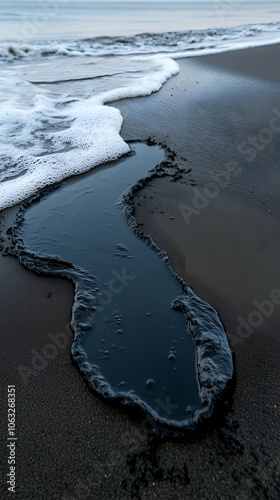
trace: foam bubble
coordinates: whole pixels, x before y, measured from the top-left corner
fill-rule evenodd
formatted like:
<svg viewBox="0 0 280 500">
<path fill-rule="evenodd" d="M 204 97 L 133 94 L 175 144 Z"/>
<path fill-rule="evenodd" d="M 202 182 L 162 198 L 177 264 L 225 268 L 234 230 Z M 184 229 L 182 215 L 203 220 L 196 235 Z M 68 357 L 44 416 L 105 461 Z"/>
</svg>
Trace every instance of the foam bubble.
<svg viewBox="0 0 280 500">
<path fill-rule="evenodd" d="M 2 106 L 0 113 L 1 160 L 2 168 L 0 172 L 0 209 L 17 204 L 45 186 L 56 183 L 70 176 L 80 174 L 100 164 L 116 159 L 129 152 L 129 147 L 120 136 L 120 132 L 123 120 L 119 110 L 104 105 L 109 102 L 125 98 L 143 96 L 159 90 L 166 80 L 179 71 L 179 66 L 174 60 L 160 56 L 146 59 L 151 63 L 152 72 L 138 78 L 135 85 L 130 85 L 110 90 L 93 97 L 85 99 L 76 99 L 73 103 L 67 99 L 54 99 L 40 94 L 33 97 L 30 104 L 28 99 L 24 106 L 13 97 Z M 29 84 L 27 88 L 29 93 Z"/>
<path fill-rule="evenodd" d="M 98 165 L 118 158 L 129 151 L 129 146 L 119 137 L 123 119 L 119 111 L 105 104 L 122 99 L 145 96 L 159 90 L 165 82 L 180 70 L 175 58 L 194 56 L 248 46 L 264 44 L 262 36 L 279 35 L 280 23 L 266 25 L 256 25 L 214 30 L 199 30 L 182 32 L 138 35 L 131 37 L 104 37 L 86 40 L 72 41 L 22 43 L 18 42 L 0 43 L 0 62 L 3 68 L 0 79 L 0 210 L 18 203 L 36 192 L 40 188 L 60 181 L 70 176 L 82 173 Z M 34 77 L 34 62 L 41 71 L 45 66 L 45 74 L 50 69 L 58 79 L 32 83 L 27 80 L 27 62 L 32 70 L 30 74 Z M 66 66 L 64 60 L 70 60 L 76 63 L 68 65 L 64 71 L 65 76 L 69 74 L 69 66 L 73 66 L 70 79 L 61 80 L 58 68 Z M 93 76 L 89 77 L 83 73 L 93 67 Z M 66 84 L 75 82 L 75 92 Z M 21 65 L 4 64 L 21 60 Z M 87 87 L 83 82 L 78 84 L 79 80 L 89 80 Z M 112 75 L 106 75 L 112 64 Z M 90 56 L 89 63 L 83 62 Z"/>
<path fill-rule="evenodd" d="M 212 51 L 219 47 L 221 43 L 226 42 L 231 43 L 231 48 L 234 48 L 234 42 L 238 39 L 243 39 L 255 37 L 268 37 L 279 36 L 280 28 L 280 23 L 256 24 L 233 27 L 212 29 L 191 30 L 163 33 L 148 33 L 140 34 L 129 37 L 108 37 L 106 36 L 83 40 L 73 41 L 64 41 L 36 42 L 32 43 L 22 42 L 1 42 L 0 47 L 0 61 L 14 61 L 30 59 L 35 59 L 59 57 L 78 57 L 118 55 L 155 54 L 164 52 L 167 53 L 172 53 L 184 51 L 186 54 L 191 50 L 207 50 L 211 48 Z"/>
<path fill-rule="evenodd" d="M 121 113 L 116 109 L 95 104 L 89 101 L 75 103 L 68 105 L 65 118 L 60 121 L 60 125 L 65 124 L 65 129 L 57 132 L 43 132 L 40 128 L 47 119 L 51 124 L 59 114 L 56 108 L 56 102 L 43 97 L 29 110 L 5 110 L 1 112 L 1 123 L 3 123 L 3 113 L 7 119 L 0 128 L 1 137 L 8 137 L 16 135 L 14 144 L 6 144 L 1 155 L 6 157 L 7 165 L 16 163 L 12 170 L 6 168 L 2 173 L 0 209 L 13 205 L 28 197 L 44 186 L 55 183 L 69 176 L 79 174 L 99 164 L 115 159 L 128 152 L 129 148 L 119 135 L 122 123 Z M 26 154 L 24 148 L 28 143 L 29 147 Z M 15 178 L 10 178 L 14 172 Z M 6 181 L 4 175 L 9 176 Z M 20 175 L 23 171 L 24 175 Z"/>
</svg>

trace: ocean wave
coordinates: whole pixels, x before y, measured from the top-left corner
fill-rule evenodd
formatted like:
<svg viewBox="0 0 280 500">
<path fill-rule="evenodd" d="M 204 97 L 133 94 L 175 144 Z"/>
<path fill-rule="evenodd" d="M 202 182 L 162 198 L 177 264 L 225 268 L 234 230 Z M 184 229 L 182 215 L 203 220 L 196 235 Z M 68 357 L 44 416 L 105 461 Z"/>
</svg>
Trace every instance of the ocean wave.
<svg viewBox="0 0 280 500">
<path fill-rule="evenodd" d="M 217 29 L 155 34 L 149 33 L 128 37 L 102 37 L 71 42 L 37 42 L 30 45 L 18 42 L 0 44 L 0 59 L 2 66 L 0 81 L 0 147 L 0 210 L 19 203 L 47 185 L 53 184 L 73 175 L 82 173 L 102 163 L 116 159 L 128 152 L 129 147 L 120 136 L 123 119 L 118 109 L 104 105 L 121 99 L 146 96 L 159 90 L 165 82 L 180 71 L 175 58 L 224 51 L 264 43 L 263 39 L 258 38 L 258 34 L 269 36 L 277 34 L 280 38 L 280 23 L 276 24 L 243 26 L 238 28 Z M 12 64 L 20 59 L 24 64 Z M 42 58 L 46 58 L 46 63 L 42 63 Z"/>
<path fill-rule="evenodd" d="M 146 75 L 139 77 L 134 84 L 111 89 L 98 95 L 87 98 L 51 98 L 46 95 L 32 94 L 34 85 L 11 77 L 3 80 L 5 85 L 20 86 L 20 100 L 12 98 L 2 103 L 0 114 L 0 140 L 1 146 L 0 167 L 0 210 L 13 205 L 27 198 L 43 187 L 60 181 L 72 175 L 80 174 L 98 165 L 118 158 L 129 151 L 129 147 L 121 137 L 120 132 L 123 120 L 119 110 L 103 105 L 110 102 L 126 98 L 145 96 L 159 90 L 169 78 L 179 72 L 179 65 L 171 59 L 159 57 L 151 59 L 151 70 Z M 29 105 L 23 106 L 22 101 L 24 89 L 31 93 Z"/>
<path fill-rule="evenodd" d="M 223 28 L 199 30 L 190 30 L 179 32 L 155 33 L 145 33 L 133 36 L 121 37 L 111 37 L 105 36 L 74 41 L 27 42 L 23 40 L 0 43 L 0 61 L 4 62 L 31 59 L 58 57 L 117 56 L 165 53 L 171 54 L 176 52 L 189 51 L 195 48 L 212 49 L 220 47 L 223 42 L 233 42 L 237 40 L 245 40 L 262 35 L 263 36 L 272 37 L 278 34 L 280 40 L 280 23 L 272 23 L 268 24 L 258 24 L 241 26 L 234 28 Z"/>
</svg>

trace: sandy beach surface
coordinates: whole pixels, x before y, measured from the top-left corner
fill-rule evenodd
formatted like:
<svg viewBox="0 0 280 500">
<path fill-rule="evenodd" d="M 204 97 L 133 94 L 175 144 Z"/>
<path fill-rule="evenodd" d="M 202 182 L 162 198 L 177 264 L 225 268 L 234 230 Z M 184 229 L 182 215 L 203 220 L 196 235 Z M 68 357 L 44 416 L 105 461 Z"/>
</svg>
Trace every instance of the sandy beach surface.
<svg viewBox="0 0 280 500">
<path fill-rule="evenodd" d="M 280 288 L 279 251 L 279 162 L 280 138 L 279 45 L 178 61 L 182 70 L 157 93 L 145 98 L 125 100 L 115 104 L 125 117 L 122 135 L 125 140 L 151 140 L 167 146 L 176 153 L 176 167 L 169 177 L 151 180 L 135 197 L 136 216 L 140 229 L 151 236 L 160 248 L 167 251 L 174 270 L 205 300 L 217 309 L 224 324 L 235 359 L 235 389 L 232 406 L 225 418 L 218 412 L 206 427 L 178 442 L 167 441 L 147 448 L 150 435 L 144 422 L 110 406 L 91 392 L 71 359 L 70 349 L 73 334 L 69 326 L 74 289 L 70 282 L 40 277 L 22 268 L 14 258 L 0 256 L 1 401 L 7 401 L 7 384 L 16 384 L 17 478 L 17 497 L 21 499 L 165 498 L 170 499 L 202 498 L 217 499 L 279 498 L 280 485 L 279 384 L 279 330 L 280 306 L 277 292 Z M 7 463 L 6 433 L 7 423 L 6 409 L 2 404 L 1 463 Z M 11 224 L 16 210 L 7 210 L 1 216 L 4 232 Z M 5 470 L 1 480 L 1 498 L 7 498 Z M 262 314 L 255 303 L 264 304 Z"/>
</svg>

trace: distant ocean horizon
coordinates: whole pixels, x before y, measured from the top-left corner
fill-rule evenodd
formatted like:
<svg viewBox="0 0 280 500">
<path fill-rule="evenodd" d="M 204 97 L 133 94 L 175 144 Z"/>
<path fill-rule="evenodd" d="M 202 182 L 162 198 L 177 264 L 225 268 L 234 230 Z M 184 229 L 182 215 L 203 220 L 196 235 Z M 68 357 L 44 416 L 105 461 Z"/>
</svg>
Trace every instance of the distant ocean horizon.
<svg viewBox="0 0 280 500">
<path fill-rule="evenodd" d="M 278 0 L 211 0 L 197 1 L 183 0 L 167 1 L 145 0 L 140 2 L 131 0 L 122 1 L 112 0 L 97 1 L 93 0 L 35 0 L 2 0 L 0 4 L 0 40 L 6 41 L 25 40 L 42 40 L 75 39 L 87 37 L 108 36 L 125 36 L 143 33 L 153 33 L 188 30 L 239 26 L 247 24 L 280 22 L 280 5 Z"/>
</svg>

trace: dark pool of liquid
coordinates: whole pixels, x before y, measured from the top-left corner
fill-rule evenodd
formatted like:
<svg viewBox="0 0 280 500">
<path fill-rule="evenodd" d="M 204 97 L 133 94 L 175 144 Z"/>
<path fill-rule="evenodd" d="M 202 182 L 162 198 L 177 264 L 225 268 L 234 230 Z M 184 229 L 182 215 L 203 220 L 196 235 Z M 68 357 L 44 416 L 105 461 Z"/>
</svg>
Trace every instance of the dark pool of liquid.
<svg viewBox="0 0 280 500">
<path fill-rule="evenodd" d="M 203 380 L 198 381 L 197 350 L 191 334 L 207 317 L 207 313 L 213 314 L 209 305 L 200 301 L 197 311 L 192 310 L 192 316 L 198 315 L 198 321 L 187 321 L 184 312 L 172 308 L 173 301 L 180 295 L 187 302 L 187 295 L 167 264 L 163 262 L 162 255 L 151 248 L 133 232 L 124 216 L 122 197 L 135 183 L 164 158 L 164 151 L 158 147 L 137 143 L 132 146 L 136 154 L 125 159 L 94 170 L 89 174 L 72 180 L 49 194 L 38 203 L 34 203 L 26 210 L 20 236 L 29 250 L 35 254 L 52 256 L 74 264 L 77 282 L 84 280 L 83 287 L 85 303 L 91 302 L 90 313 L 86 307 L 83 319 L 83 295 L 76 292 L 76 322 L 80 333 L 73 344 L 73 354 L 92 386 L 107 397 L 126 396 L 128 401 L 138 404 L 160 420 L 187 425 L 194 415 L 202 411 L 207 401 L 202 402 L 201 395 Z M 219 334 L 223 340 L 216 343 L 224 352 L 225 380 L 229 378 L 232 369 L 230 352 L 221 328 Z M 216 333 L 211 331 L 211 320 L 209 326 L 210 338 Z M 212 375 L 217 378 L 217 368 Z M 86 273 L 87 278 L 81 274 L 83 269 Z"/>
</svg>

